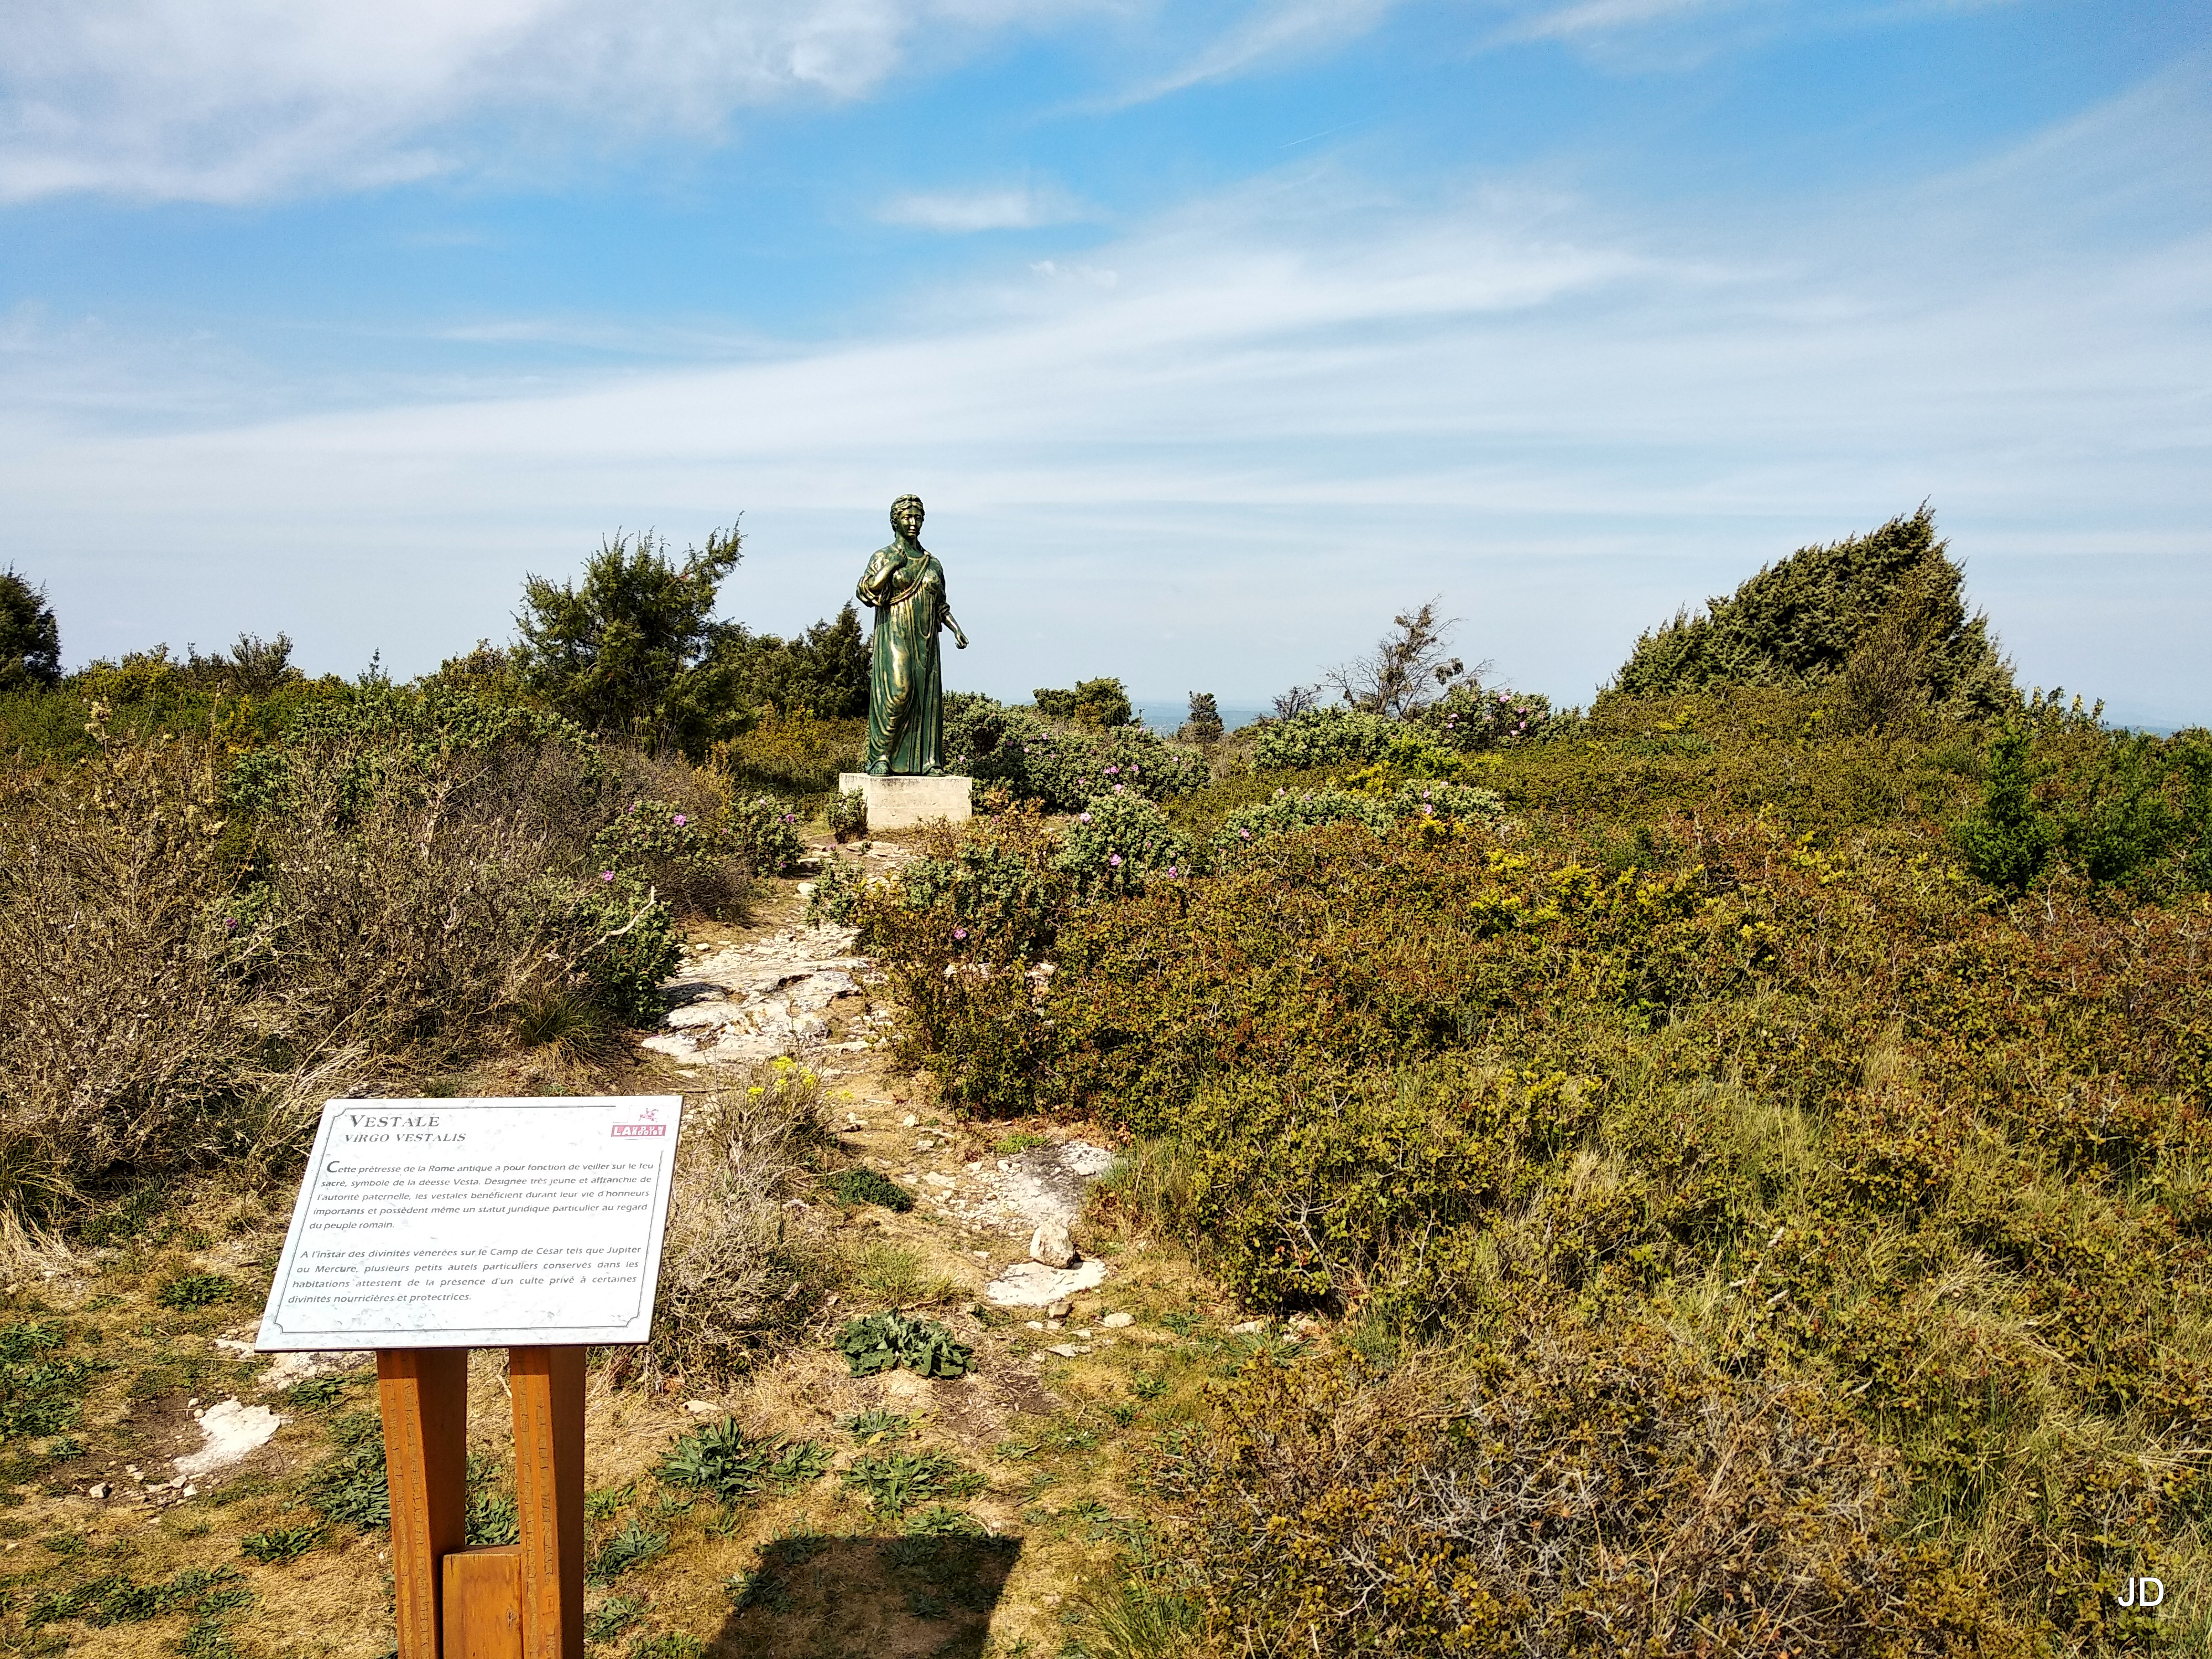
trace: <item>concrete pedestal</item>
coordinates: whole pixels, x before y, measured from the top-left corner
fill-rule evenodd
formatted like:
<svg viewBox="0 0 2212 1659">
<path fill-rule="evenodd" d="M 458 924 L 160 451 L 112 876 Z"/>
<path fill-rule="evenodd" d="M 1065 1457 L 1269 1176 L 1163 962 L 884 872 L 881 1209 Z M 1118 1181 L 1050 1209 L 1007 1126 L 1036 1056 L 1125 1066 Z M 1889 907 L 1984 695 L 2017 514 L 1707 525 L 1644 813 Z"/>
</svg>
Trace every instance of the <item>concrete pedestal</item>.
<svg viewBox="0 0 2212 1659">
<path fill-rule="evenodd" d="M 972 817 L 971 780 L 965 776 L 875 776 L 864 774 L 842 774 L 837 785 L 841 793 L 860 792 L 866 800 L 868 831 L 872 834 L 912 827 L 932 820 L 965 821 Z"/>
</svg>

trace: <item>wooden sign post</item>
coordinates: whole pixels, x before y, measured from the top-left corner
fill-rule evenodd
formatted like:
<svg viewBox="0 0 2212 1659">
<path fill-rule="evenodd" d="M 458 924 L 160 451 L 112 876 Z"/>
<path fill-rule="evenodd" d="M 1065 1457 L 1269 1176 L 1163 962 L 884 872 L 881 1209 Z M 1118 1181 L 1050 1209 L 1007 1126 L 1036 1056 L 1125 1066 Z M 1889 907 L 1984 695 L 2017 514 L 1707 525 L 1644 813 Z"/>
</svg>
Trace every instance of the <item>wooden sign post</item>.
<svg viewBox="0 0 2212 1659">
<path fill-rule="evenodd" d="M 587 1345 L 647 1341 L 680 1121 L 679 1097 L 542 1100 L 330 1101 L 326 1105 L 256 1346 L 262 1351 L 375 1348 L 387 1468 L 398 1659 L 583 1659 L 585 1352 Z M 469 1547 L 465 1536 L 469 1351 L 505 1346 L 514 1415 L 518 1543 Z"/>
</svg>

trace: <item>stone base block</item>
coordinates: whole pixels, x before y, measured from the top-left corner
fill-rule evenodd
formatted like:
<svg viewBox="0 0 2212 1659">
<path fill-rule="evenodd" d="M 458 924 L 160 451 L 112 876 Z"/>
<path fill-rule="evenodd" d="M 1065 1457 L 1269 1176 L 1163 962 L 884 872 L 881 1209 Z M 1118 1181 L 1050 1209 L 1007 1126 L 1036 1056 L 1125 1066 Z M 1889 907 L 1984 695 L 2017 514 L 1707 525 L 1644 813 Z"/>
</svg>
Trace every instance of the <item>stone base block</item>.
<svg viewBox="0 0 2212 1659">
<path fill-rule="evenodd" d="M 842 774 L 837 785 L 841 793 L 860 791 L 866 800 L 868 831 L 872 834 L 908 828 L 933 820 L 965 821 L 972 817 L 971 780 L 964 776 L 875 776 L 864 774 Z"/>
</svg>

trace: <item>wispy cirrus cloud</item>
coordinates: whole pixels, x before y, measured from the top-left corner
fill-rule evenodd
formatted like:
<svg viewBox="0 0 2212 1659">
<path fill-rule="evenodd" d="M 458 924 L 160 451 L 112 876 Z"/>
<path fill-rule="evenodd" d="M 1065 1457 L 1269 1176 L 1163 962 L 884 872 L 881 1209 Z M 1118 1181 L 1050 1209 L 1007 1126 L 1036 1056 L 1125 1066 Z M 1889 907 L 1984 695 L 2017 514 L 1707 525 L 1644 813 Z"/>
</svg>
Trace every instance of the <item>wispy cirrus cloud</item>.
<svg viewBox="0 0 2212 1659">
<path fill-rule="evenodd" d="M 1507 16 L 1487 38 L 1493 47 L 1553 40 L 1643 66 L 1691 67 L 1723 48 L 1792 33 L 1831 32 L 1896 22 L 1916 16 L 1984 9 L 2016 3 L 2018 0 L 1492 0 Z"/>
<path fill-rule="evenodd" d="M 1142 103 L 1206 83 L 1226 80 L 1267 66 L 1313 55 L 1370 32 L 1403 3 L 1403 0 L 1263 0 L 1229 27 L 1217 34 L 1164 73 L 1141 79 L 1107 101 L 1117 106 Z"/>
<path fill-rule="evenodd" d="M 884 222 L 948 233 L 1029 228 L 1076 222 L 1088 216 L 1088 210 L 1075 197 L 1055 186 L 1017 185 L 956 191 L 918 192 L 900 195 L 882 204 L 875 216 Z"/>
<path fill-rule="evenodd" d="M 675 134 L 711 139 L 736 110 L 793 99 L 844 100 L 869 94 L 923 41 L 938 55 L 995 30 L 1044 25 L 1091 9 L 1089 0 L 15 0 L 0 56 L 0 204 L 74 193 L 234 203 L 319 190 L 368 188 L 459 169 L 495 154 Z"/>
</svg>

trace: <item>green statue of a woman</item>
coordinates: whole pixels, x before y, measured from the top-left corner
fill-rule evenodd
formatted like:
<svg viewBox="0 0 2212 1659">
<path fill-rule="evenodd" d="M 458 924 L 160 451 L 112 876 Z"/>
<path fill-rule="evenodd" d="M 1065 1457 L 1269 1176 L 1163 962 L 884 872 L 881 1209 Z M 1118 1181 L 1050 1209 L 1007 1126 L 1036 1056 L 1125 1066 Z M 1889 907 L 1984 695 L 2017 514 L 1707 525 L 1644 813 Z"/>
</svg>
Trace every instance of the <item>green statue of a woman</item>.
<svg viewBox="0 0 2212 1659">
<path fill-rule="evenodd" d="M 948 629 L 963 650 L 969 641 L 948 608 L 943 566 L 918 541 L 925 516 L 920 498 L 906 494 L 892 503 L 890 516 L 895 538 L 872 556 L 856 588 L 856 599 L 874 609 L 867 758 L 867 771 L 873 775 L 943 775 L 942 690 L 939 632 Z"/>
</svg>

